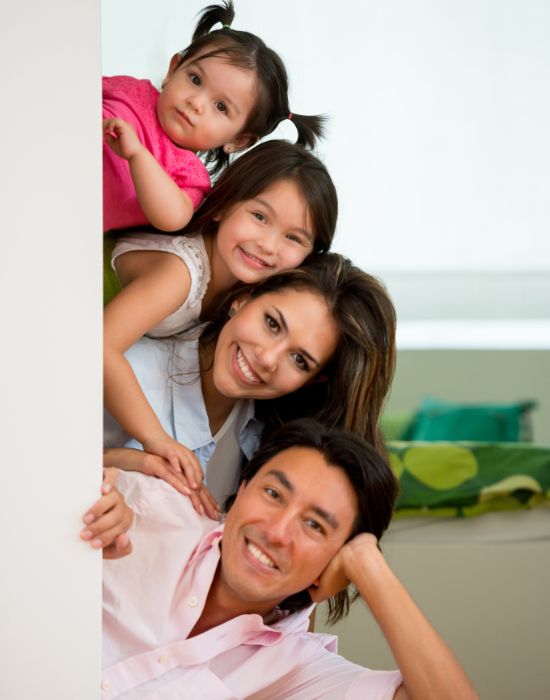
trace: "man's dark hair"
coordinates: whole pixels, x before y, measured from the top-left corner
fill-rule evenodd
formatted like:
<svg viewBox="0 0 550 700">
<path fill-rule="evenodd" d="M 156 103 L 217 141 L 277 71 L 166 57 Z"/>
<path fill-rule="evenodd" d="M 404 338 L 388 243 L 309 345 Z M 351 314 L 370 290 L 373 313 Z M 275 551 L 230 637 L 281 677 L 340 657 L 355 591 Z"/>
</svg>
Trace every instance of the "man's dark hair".
<svg viewBox="0 0 550 700">
<path fill-rule="evenodd" d="M 285 450 L 297 447 L 310 448 L 320 452 L 327 464 L 343 470 L 354 490 L 358 503 L 358 513 L 348 540 L 363 532 L 371 533 L 379 540 L 390 523 L 398 490 L 398 483 L 387 462 L 377 450 L 360 437 L 346 430 L 327 428 L 315 420 L 306 418 L 293 421 L 282 426 L 270 434 L 241 473 L 242 481 L 250 481 L 264 464 Z M 328 600 L 328 624 L 333 624 L 348 614 L 350 605 L 359 595 L 357 591 L 352 593 L 347 589 Z M 309 592 L 305 590 L 288 597 L 278 607 L 293 612 L 304 608 L 311 604 Z M 230 509 L 235 497 L 231 496 L 226 503 L 226 510 Z"/>
</svg>

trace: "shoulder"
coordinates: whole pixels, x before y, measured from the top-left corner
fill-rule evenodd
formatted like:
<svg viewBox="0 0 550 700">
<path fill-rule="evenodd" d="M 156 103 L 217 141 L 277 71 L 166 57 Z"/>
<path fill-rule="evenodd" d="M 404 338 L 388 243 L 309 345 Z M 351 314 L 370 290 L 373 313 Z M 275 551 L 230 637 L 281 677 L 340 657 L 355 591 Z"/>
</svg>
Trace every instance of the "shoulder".
<svg viewBox="0 0 550 700">
<path fill-rule="evenodd" d="M 159 93 L 149 80 L 143 79 L 138 79 L 131 76 L 121 75 L 116 76 L 102 76 L 102 88 L 104 97 L 116 96 L 125 94 L 148 95 L 154 95 Z"/>
</svg>

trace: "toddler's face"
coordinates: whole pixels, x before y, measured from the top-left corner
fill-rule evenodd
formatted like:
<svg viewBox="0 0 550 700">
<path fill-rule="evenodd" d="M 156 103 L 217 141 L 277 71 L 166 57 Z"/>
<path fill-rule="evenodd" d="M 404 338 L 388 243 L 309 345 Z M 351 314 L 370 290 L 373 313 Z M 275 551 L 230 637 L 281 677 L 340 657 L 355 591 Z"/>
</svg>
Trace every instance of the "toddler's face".
<svg viewBox="0 0 550 700">
<path fill-rule="evenodd" d="M 157 115 L 162 128 L 167 135 L 176 145 L 195 152 L 208 150 L 221 146 L 228 146 L 234 151 L 249 144 L 249 136 L 241 132 L 255 103 L 256 95 L 256 77 L 254 72 L 231 65 L 222 57 L 199 58 L 176 67 L 180 56 L 174 56 L 157 104 Z"/>
<path fill-rule="evenodd" d="M 275 182 L 252 199 L 241 202 L 221 217 L 215 243 L 215 252 L 236 279 L 248 283 L 256 283 L 270 276 L 299 266 L 312 251 L 315 237 L 308 205 L 300 189 L 293 181 L 284 179 Z"/>
</svg>

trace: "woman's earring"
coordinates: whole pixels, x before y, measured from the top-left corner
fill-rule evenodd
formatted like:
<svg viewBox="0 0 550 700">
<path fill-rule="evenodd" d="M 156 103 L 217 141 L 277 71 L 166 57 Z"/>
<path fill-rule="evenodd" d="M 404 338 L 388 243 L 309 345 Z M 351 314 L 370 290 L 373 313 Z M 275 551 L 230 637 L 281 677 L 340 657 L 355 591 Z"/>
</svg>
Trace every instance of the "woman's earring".
<svg viewBox="0 0 550 700">
<path fill-rule="evenodd" d="M 231 307 L 230 308 L 228 311 L 228 317 L 231 318 L 235 316 L 236 310 L 235 308 Z"/>
</svg>

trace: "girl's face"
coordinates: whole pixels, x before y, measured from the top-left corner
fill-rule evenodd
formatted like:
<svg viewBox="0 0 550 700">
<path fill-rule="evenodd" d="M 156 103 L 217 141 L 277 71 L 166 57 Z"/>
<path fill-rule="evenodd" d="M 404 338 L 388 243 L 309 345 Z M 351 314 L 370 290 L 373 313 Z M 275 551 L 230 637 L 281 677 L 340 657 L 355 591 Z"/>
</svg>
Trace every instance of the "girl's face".
<svg viewBox="0 0 550 700">
<path fill-rule="evenodd" d="M 231 65 L 222 57 L 198 58 L 178 66 L 180 56 L 176 55 L 172 60 L 157 105 L 157 114 L 161 127 L 170 139 L 177 145 L 195 152 L 208 150 L 224 145 L 233 151 L 247 146 L 251 139 L 241 132 L 255 103 L 256 95 L 256 77 L 254 72 Z"/>
<path fill-rule="evenodd" d="M 248 283 L 256 283 L 276 273 L 298 267 L 313 250 L 314 236 L 311 218 L 306 200 L 298 187 L 292 180 L 278 180 L 252 199 L 239 203 L 225 215 L 221 217 L 215 241 L 215 252 L 218 258 L 235 279 Z"/>
<path fill-rule="evenodd" d="M 305 290 L 286 289 L 278 292 L 267 293 L 255 298 L 245 297 L 233 304 L 234 316 L 230 318 L 221 331 L 215 350 L 213 370 L 213 383 L 220 393 L 230 398 L 272 399 L 293 392 L 315 377 L 332 357 L 336 349 L 340 334 L 337 325 L 321 295 Z"/>
</svg>

